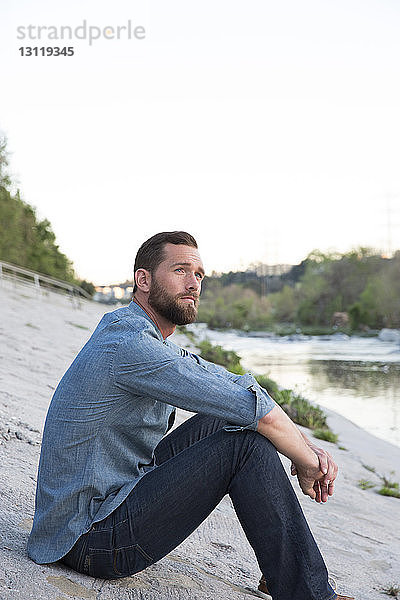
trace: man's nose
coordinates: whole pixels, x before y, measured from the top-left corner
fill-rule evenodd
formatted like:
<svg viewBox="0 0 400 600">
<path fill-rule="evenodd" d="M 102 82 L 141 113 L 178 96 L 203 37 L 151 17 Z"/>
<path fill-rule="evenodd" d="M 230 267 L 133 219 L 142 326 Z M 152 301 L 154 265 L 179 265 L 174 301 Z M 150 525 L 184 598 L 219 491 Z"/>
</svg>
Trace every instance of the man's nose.
<svg viewBox="0 0 400 600">
<path fill-rule="evenodd" d="M 191 290 L 195 290 L 197 291 L 201 288 L 201 283 L 194 273 L 193 274 L 189 274 L 186 280 L 186 288 Z"/>
</svg>

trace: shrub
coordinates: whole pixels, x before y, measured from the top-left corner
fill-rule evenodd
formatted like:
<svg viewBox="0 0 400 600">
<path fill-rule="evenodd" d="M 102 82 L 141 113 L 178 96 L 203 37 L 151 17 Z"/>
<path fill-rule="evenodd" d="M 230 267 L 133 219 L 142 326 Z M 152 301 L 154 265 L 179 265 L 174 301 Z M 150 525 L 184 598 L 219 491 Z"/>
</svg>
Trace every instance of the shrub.
<svg viewBox="0 0 400 600">
<path fill-rule="evenodd" d="M 313 433 L 314 437 L 333 443 L 337 443 L 338 439 L 338 435 L 334 433 L 328 429 L 324 429 L 320 428 L 322 429 L 317 429 L 313 431 Z"/>
<path fill-rule="evenodd" d="M 289 416 L 295 423 L 322 432 L 325 437 L 320 438 L 330 441 L 336 442 L 339 437 L 329 430 L 324 412 L 319 407 L 315 406 L 301 396 L 288 389 L 279 389 L 277 383 L 266 375 L 257 375 L 255 378 L 261 387 L 265 388 L 268 392 Z M 232 372 L 239 374 L 244 374 L 245 372 L 240 362 L 240 356 L 233 351 L 224 350 L 220 345 L 213 345 L 208 339 L 201 342 L 192 339 L 199 349 L 200 356 L 206 360 L 223 366 Z"/>
<path fill-rule="evenodd" d="M 311 404 L 308 400 L 288 389 L 285 389 L 276 391 L 274 398 L 277 402 L 295 423 L 311 429 L 323 428 L 329 431 L 326 421 L 326 416 L 320 408 Z"/>
<path fill-rule="evenodd" d="M 267 390 L 270 395 L 275 399 L 279 392 L 279 388 L 276 382 L 270 378 L 266 375 L 256 375 L 255 378 L 261 387 L 262 387 Z"/>
<path fill-rule="evenodd" d="M 233 351 L 224 350 L 220 345 L 213 345 L 209 340 L 205 340 L 197 344 L 200 351 L 200 356 L 206 360 L 223 366 L 230 371 L 239 374 L 244 374 L 245 371 L 240 363 L 240 356 Z"/>
</svg>

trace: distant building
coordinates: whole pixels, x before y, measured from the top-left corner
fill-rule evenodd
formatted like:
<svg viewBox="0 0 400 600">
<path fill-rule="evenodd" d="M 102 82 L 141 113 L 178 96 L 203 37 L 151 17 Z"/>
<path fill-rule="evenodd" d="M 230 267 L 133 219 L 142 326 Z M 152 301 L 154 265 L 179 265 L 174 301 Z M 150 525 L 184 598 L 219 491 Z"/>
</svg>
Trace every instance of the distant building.
<svg viewBox="0 0 400 600">
<path fill-rule="evenodd" d="M 250 265 L 250 267 L 246 270 L 250 272 L 255 272 L 259 277 L 268 276 L 280 276 L 288 272 L 292 269 L 293 265 L 287 264 L 279 264 L 269 265 L 260 263 L 255 265 Z"/>
<path fill-rule="evenodd" d="M 130 302 L 132 298 L 133 289 L 133 285 L 131 281 L 127 281 L 124 283 L 115 284 L 100 286 L 96 286 L 95 291 L 93 298 L 96 301 L 105 303 L 110 304 L 115 304 L 120 303 L 124 304 Z"/>
</svg>

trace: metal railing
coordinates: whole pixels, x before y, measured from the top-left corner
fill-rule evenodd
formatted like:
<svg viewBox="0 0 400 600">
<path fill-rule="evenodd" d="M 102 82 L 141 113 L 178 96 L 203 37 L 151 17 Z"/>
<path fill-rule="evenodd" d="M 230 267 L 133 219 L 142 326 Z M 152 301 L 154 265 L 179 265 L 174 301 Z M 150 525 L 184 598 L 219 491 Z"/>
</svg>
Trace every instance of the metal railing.
<svg viewBox="0 0 400 600">
<path fill-rule="evenodd" d="M 60 280 L 55 279 L 41 273 L 30 270 L 11 263 L 0 261 L 0 285 L 5 281 L 10 281 L 28 286 L 35 289 L 39 295 L 49 292 L 54 292 L 60 294 L 68 295 L 71 300 L 79 304 L 79 300 L 85 299 L 92 301 L 91 297 L 84 289 L 77 285 Z"/>
</svg>

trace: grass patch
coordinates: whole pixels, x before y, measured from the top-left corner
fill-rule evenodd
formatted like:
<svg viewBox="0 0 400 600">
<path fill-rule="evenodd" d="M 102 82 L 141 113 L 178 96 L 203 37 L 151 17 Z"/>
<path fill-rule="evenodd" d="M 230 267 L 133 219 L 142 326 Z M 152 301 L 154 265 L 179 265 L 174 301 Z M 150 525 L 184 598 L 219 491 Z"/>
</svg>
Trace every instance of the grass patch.
<svg viewBox="0 0 400 600">
<path fill-rule="evenodd" d="M 375 487 L 376 484 L 375 484 L 369 480 L 364 479 L 360 479 L 357 485 L 363 490 L 371 489 L 371 488 Z"/>
<path fill-rule="evenodd" d="M 314 336 L 328 335 L 332 335 L 336 333 L 343 333 L 350 336 L 352 332 L 350 327 L 339 328 L 335 328 L 330 326 L 322 326 L 304 325 L 302 326 L 291 323 L 281 323 L 273 326 L 272 330 L 275 335 L 284 336 L 298 334 Z"/>
<path fill-rule="evenodd" d="M 66 323 L 74 327 L 84 330 L 90 331 L 90 328 L 76 323 L 70 321 L 66 321 Z"/>
<path fill-rule="evenodd" d="M 200 356 L 206 360 L 223 366 L 231 372 L 241 375 L 245 373 L 245 371 L 240 362 L 241 358 L 236 352 L 225 350 L 219 345 L 214 345 L 208 340 L 204 340 L 200 342 L 196 342 L 200 352 Z"/>
<path fill-rule="evenodd" d="M 289 416 L 292 420 L 298 424 L 314 430 L 323 429 L 329 431 L 326 421 L 326 416 L 320 408 L 311 404 L 308 400 L 288 389 L 279 390 L 278 389 L 272 394 L 275 400 Z"/>
<path fill-rule="evenodd" d="M 383 486 L 388 488 L 391 489 L 399 490 L 399 484 L 398 482 L 394 482 L 390 480 L 385 476 L 380 476 L 380 477 L 383 483 Z"/>
<path fill-rule="evenodd" d="M 266 375 L 256 375 L 255 378 L 261 387 L 262 387 L 268 391 L 268 393 L 276 399 L 276 397 L 279 393 L 279 387 L 277 383 Z"/>
<path fill-rule="evenodd" d="M 25 323 L 25 326 L 38 330 L 39 330 L 41 329 L 37 326 L 29 322 Z"/>
<path fill-rule="evenodd" d="M 365 464 L 362 464 L 363 467 L 370 472 L 375 473 L 376 473 L 376 471 L 375 467 L 370 466 Z"/>
<path fill-rule="evenodd" d="M 380 476 L 383 486 L 377 491 L 381 495 L 388 496 L 398 498 L 400 498 L 400 487 L 398 482 L 391 481 L 385 476 Z"/>
<path fill-rule="evenodd" d="M 337 443 L 338 439 L 338 435 L 334 433 L 330 430 L 326 428 L 324 429 L 320 428 L 313 431 L 313 436 L 319 439 L 333 443 Z"/>
<path fill-rule="evenodd" d="M 340 445 L 338 447 L 339 450 L 347 451 L 349 450 L 345 447 Z"/>
<path fill-rule="evenodd" d="M 395 489 L 382 486 L 378 491 L 379 494 L 385 496 L 393 497 L 398 498 L 400 499 L 400 491 Z"/>
<path fill-rule="evenodd" d="M 366 464 L 362 464 L 363 468 L 376 475 L 381 481 L 381 487 L 377 491 L 380 495 L 398 498 L 400 499 L 400 485 L 399 483 L 388 478 L 387 476 L 378 474 L 375 468 Z M 374 484 L 368 480 L 362 479 L 358 481 L 358 486 L 362 489 L 368 489 L 376 486 L 378 484 Z M 394 471 L 391 471 L 391 475 L 395 473 Z"/>
<path fill-rule="evenodd" d="M 400 499 L 400 487 L 399 483 L 391 480 L 384 475 L 378 475 L 379 479 L 381 480 L 382 484 L 381 488 L 377 491 L 380 495 L 398 498 Z M 391 473 L 394 474 L 393 470 Z"/>
</svg>

